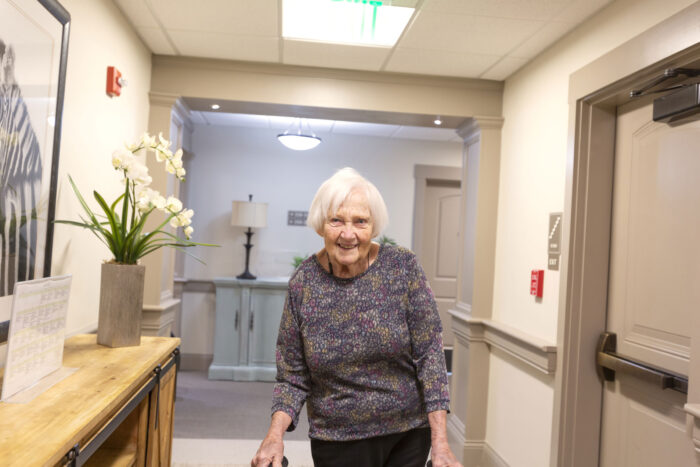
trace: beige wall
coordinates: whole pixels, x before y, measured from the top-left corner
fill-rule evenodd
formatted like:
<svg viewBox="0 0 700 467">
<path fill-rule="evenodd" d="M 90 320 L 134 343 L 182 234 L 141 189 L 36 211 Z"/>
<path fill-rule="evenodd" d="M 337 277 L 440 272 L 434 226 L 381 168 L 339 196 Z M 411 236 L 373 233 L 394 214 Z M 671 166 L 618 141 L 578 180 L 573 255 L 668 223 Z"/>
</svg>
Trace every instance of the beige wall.
<svg viewBox="0 0 700 467">
<path fill-rule="evenodd" d="M 56 218 L 77 220 L 80 207 L 68 182 L 68 174 L 72 176 L 85 197 L 92 201 L 91 191 L 96 188 L 107 200 L 115 198 L 123 187 L 111 165 L 111 153 L 126 141 L 139 137 L 146 129 L 149 109 L 148 94 L 150 87 L 151 55 L 119 11 L 110 0 L 60 0 L 72 17 L 69 47 L 59 171 Z M 63 225 L 56 225 L 55 230 L 52 270 L 53 275 L 72 273 L 73 281 L 67 327 L 68 334 L 96 329 L 99 293 L 100 263 L 111 258 L 109 251 L 89 232 Z M 105 92 L 107 66 L 116 66 L 129 83 L 119 98 L 110 99 Z"/>
<path fill-rule="evenodd" d="M 544 298 L 538 303 L 529 295 L 528 282 L 531 269 L 546 269 L 548 217 L 550 212 L 566 211 L 564 204 L 567 151 L 569 147 L 569 129 L 568 86 L 571 73 L 694 2 L 689 0 L 618 0 L 596 15 L 506 81 L 504 93 L 502 146 L 496 260 L 494 284 L 493 319 L 551 342 L 556 342 L 559 272 L 545 271 Z M 554 382 L 531 372 L 516 360 L 494 353 L 491 357 L 491 382 L 489 392 L 487 441 L 511 466 L 540 466 L 549 464 L 551 424 L 551 407 L 554 402 Z M 509 394 L 509 387 L 518 388 L 518 395 Z"/>
</svg>

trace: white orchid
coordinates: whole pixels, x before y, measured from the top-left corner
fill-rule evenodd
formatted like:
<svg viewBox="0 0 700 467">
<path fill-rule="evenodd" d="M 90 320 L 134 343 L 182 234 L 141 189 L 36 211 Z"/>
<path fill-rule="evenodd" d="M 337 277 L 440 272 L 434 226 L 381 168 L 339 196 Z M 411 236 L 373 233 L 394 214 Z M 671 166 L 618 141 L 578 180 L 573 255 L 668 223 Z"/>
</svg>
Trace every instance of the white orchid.
<svg viewBox="0 0 700 467">
<path fill-rule="evenodd" d="M 191 209 L 187 209 L 182 211 L 173 217 L 170 221 L 170 225 L 175 228 L 180 227 L 188 227 L 191 223 L 191 218 L 194 213 Z"/>
<path fill-rule="evenodd" d="M 190 209 L 184 209 L 181 201 L 175 196 L 165 197 L 156 190 L 148 187 L 152 182 L 148 168 L 137 155 L 143 151 L 147 154 L 153 150 L 157 161 L 164 162 L 166 171 L 175 175 L 180 181 L 184 180 L 185 171 L 182 160 L 183 152 L 181 148 L 174 153 L 170 150 L 170 143 L 160 133 L 157 138 L 145 133 L 139 141 L 114 152 L 111 161 L 113 168 L 121 172 L 125 187 L 124 192 L 110 206 L 97 191 L 92 192 L 104 213 L 100 218 L 89 208 L 72 179 L 68 178 L 87 215 L 87 220 L 80 222 L 61 220 L 55 221 L 88 229 L 99 238 L 111 251 L 117 263 L 128 264 L 136 264 L 141 257 L 164 246 L 183 248 L 197 245 L 206 246 L 218 246 L 190 241 L 194 228 L 190 225 L 194 212 Z M 167 217 L 159 226 L 149 232 L 144 231 L 146 221 L 154 209 L 163 212 Z M 163 229 L 168 223 L 174 228 L 182 228 L 186 238 L 180 237 Z"/>
<path fill-rule="evenodd" d="M 152 148 L 156 146 L 156 140 L 154 136 L 151 136 L 147 133 L 142 134 L 141 143 L 145 148 Z"/>
<path fill-rule="evenodd" d="M 170 212 L 176 214 L 180 212 L 182 210 L 183 206 L 181 201 L 175 197 L 170 195 L 167 199 L 165 208 Z"/>
<path fill-rule="evenodd" d="M 128 165 L 123 169 L 125 176 L 129 179 L 136 185 L 147 186 L 152 182 L 152 177 L 149 176 L 147 166 L 139 162 L 135 158 L 131 161 L 129 161 Z"/>
</svg>

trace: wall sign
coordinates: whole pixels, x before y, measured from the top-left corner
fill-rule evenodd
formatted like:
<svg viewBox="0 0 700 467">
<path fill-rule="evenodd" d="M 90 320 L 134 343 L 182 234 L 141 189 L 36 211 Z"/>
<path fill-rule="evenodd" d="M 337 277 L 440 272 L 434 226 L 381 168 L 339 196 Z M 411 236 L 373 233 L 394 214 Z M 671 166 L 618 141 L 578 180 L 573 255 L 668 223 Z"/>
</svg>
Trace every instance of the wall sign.
<svg viewBox="0 0 700 467">
<path fill-rule="evenodd" d="M 308 215 L 308 211 L 288 211 L 287 225 L 292 226 L 305 226 L 307 219 Z"/>
<path fill-rule="evenodd" d="M 561 250 L 561 229 L 562 213 L 550 213 L 549 221 L 548 244 L 548 270 L 559 270 L 559 266 Z"/>
</svg>

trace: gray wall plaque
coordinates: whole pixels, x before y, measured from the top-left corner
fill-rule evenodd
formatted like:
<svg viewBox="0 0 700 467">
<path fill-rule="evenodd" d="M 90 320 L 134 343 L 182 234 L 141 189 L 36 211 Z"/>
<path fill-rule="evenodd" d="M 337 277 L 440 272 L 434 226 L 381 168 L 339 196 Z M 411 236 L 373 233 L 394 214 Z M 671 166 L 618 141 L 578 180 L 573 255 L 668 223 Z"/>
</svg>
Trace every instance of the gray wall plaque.
<svg viewBox="0 0 700 467">
<path fill-rule="evenodd" d="M 548 270 L 559 270 L 559 264 L 560 260 L 561 248 L 562 213 L 550 213 L 549 221 L 548 244 Z"/>
<path fill-rule="evenodd" d="M 308 215 L 308 211 L 288 211 L 288 215 L 287 224 L 290 226 L 305 226 Z"/>
</svg>

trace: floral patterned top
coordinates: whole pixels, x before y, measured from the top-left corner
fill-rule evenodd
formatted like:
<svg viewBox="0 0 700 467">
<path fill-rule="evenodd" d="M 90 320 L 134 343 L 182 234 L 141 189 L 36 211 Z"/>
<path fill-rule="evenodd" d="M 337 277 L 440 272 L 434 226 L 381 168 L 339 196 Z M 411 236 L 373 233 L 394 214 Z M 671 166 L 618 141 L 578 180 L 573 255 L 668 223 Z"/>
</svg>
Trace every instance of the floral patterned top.
<svg viewBox="0 0 700 467">
<path fill-rule="evenodd" d="M 277 341 L 277 382 L 274 388 L 272 412 L 283 411 L 293 419 L 288 431 L 292 431 L 296 426 L 301 408 L 306 400 L 310 427 L 309 436 L 314 439 L 339 441 L 361 439 L 406 431 L 428 425 L 427 412 L 449 409 L 448 384 L 441 336 L 442 328 L 433 294 L 415 254 L 404 248 L 382 244 L 376 259 L 364 273 L 349 279 L 336 278 L 322 268 L 315 255 L 302 263 L 291 278 Z"/>
</svg>

